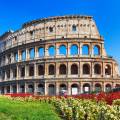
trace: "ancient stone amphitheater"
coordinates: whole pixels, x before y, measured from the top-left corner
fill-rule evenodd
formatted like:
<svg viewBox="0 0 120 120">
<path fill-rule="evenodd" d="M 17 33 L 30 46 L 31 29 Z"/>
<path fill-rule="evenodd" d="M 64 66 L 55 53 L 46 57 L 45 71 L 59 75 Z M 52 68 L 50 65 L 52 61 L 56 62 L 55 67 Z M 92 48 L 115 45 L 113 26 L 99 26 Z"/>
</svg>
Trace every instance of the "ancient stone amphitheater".
<svg viewBox="0 0 120 120">
<path fill-rule="evenodd" d="M 4 33 L 0 38 L 0 94 L 13 93 L 31 93 L 43 95 L 57 95 L 64 94 L 72 95 L 94 91 L 108 91 L 113 88 L 120 86 L 120 82 L 118 66 L 117 62 L 110 56 L 107 55 L 104 46 L 104 39 L 100 35 L 94 20 L 91 16 L 80 16 L 75 15 L 71 16 L 61 16 L 35 20 L 26 23 L 22 25 L 22 28 L 15 32 L 11 31 Z"/>
</svg>

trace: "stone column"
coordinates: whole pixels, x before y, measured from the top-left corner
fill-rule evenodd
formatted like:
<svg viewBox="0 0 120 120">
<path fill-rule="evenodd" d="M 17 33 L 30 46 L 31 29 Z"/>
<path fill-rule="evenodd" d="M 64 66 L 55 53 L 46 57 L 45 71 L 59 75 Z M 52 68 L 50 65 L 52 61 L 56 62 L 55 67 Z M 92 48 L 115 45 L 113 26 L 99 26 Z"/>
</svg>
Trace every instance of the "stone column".
<svg viewBox="0 0 120 120">
<path fill-rule="evenodd" d="M 45 48 L 45 57 L 48 57 L 49 56 L 48 51 L 48 46 L 46 44 L 44 50 Z"/>
<path fill-rule="evenodd" d="M 37 94 L 38 88 L 37 89 L 37 84 L 38 83 L 34 82 L 34 94 Z"/>
<path fill-rule="evenodd" d="M 14 79 L 13 78 L 13 71 L 10 67 L 10 80 Z"/>
<path fill-rule="evenodd" d="M 13 93 L 13 88 L 11 84 L 10 87 L 10 93 Z"/>
<path fill-rule="evenodd" d="M 35 62 L 34 67 L 34 76 L 36 79 L 37 73 L 37 66 Z"/>
<path fill-rule="evenodd" d="M 18 50 L 18 63 L 21 59 L 21 57 L 20 50 Z"/>
<path fill-rule="evenodd" d="M 71 95 L 71 85 L 68 81 L 68 86 L 67 84 L 68 90 L 68 95 Z"/>
<path fill-rule="evenodd" d="M 56 53 L 56 56 L 59 55 L 59 47 L 57 43 L 56 45 L 56 51 L 55 49 Z"/>
<path fill-rule="evenodd" d="M 38 55 L 38 48 L 39 47 L 35 46 L 35 58 L 36 58 L 40 57 Z"/>
<path fill-rule="evenodd" d="M 45 85 L 45 95 L 48 95 L 48 87 L 46 82 Z"/>
<path fill-rule="evenodd" d="M 71 44 L 69 42 L 67 45 L 67 57 L 71 56 L 70 55 L 70 48 Z"/>
<path fill-rule="evenodd" d="M 28 86 L 26 82 L 25 83 L 25 93 L 29 92 L 28 91 Z"/>
<path fill-rule="evenodd" d="M 17 88 L 17 93 L 19 93 L 19 84 L 18 83 L 16 84 Z"/>
<path fill-rule="evenodd" d="M 14 55 L 11 51 L 11 63 L 14 63 L 15 62 L 14 57 Z"/>
<path fill-rule="evenodd" d="M 94 55 L 93 46 L 94 45 L 90 44 L 90 52 L 92 58 Z"/>
<path fill-rule="evenodd" d="M 80 93 L 83 93 L 83 83 L 80 83 Z"/>
<path fill-rule="evenodd" d="M 56 82 L 56 95 L 59 95 L 59 84 L 60 83 Z"/>
<path fill-rule="evenodd" d="M 19 72 L 20 74 L 19 67 L 17 64 L 16 68 L 17 66 L 16 70 L 17 68 L 17 75 L 16 79 L 18 80 L 20 76 Z"/>
<path fill-rule="evenodd" d="M 80 42 L 80 56 L 82 56 L 82 44 Z"/>
<path fill-rule="evenodd" d="M 26 60 L 29 60 L 29 51 L 27 47 L 26 50 Z"/>
</svg>

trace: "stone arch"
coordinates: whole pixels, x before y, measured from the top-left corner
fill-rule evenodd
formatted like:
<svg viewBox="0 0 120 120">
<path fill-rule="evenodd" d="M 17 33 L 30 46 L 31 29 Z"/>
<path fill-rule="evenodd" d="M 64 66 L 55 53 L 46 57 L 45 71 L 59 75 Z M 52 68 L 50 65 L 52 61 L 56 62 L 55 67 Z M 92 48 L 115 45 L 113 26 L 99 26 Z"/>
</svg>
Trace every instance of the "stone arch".
<svg viewBox="0 0 120 120">
<path fill-rule="evenodd" d="M 74 45 L 71 45 L 70 50 L 70 55 L 77 55 L 78 53 L 78 46 L 76 44 L 72 44 Z"/>
<path fill-rule="evenodd" d="M 39 57 L 44 57 L 45 53 L 45 51 L 44 47 L 39 47 L 38 49 Z"/>
<path fill-rule="evenodd" d="M 20 85 L 19 92 L 21 93 L 25 93 L 25 85 Z"/>
<path fill-rule="evenodd" d="M 86 64 L 83 64 L 83 74 L 87 75 L 90 74 L 90 65 L 88 63 L 84 63 Z"/>
<path fill-rule="evenodd" d="M 25 76 L 25 66 L 21 66 L 20 69 L 20 76 L 23 77 Z"/>
<path fill-rule="evenodd" d="M 45 87 L 43 84 L 38 84 L 38 92 L 37 90 L 38 94 L 43 95 L 44 95 L 44 91 Z"/>
<path fill-rule="evenodd" d="M 17 86 L 16 85 L 12 85 L 12 87 L 13 93 L 17 93 Z"/>
<path fill-rule="evenodd" d="M 102 91 L 102 87 L 100 83 L 96 83 L 95 86 L 95 92 L 101 92 Z"/>
<path fill-rule="evenodd" d="M 49 84 L 48 89 L 48 95 L 55 95 L 56 93 L 55 85 L 53 84 Z"/>
<path fill-rule="evenodd" d="M 73 75 L 78 74 L 78 65 L 76 64 L 72 64 L 71 67 L 71 74 Z"/>
<path fill-rule="evenodd" d="M 112 87 L 111 84 L 106 84 L 105 87 L 105 91 L 107 92 L 111 91 Z"/>
<path fill-rule="evenodd" d="M 23 50 L 21 52 L 21 58 L 23 61 L 26 60 L 26 52 L 27 51 Z"/>
<path fill-rule="evenodd" d="M 9 93 L 10 93 L 10 86 L 6 86 L 6 92 Z"/>
<path fill-rule="evenodd" d="M 65 64 L 61 64 L 59 68 L 59 74 L 64 75 L 67 73 L 66 69 L 67 71 L 66 66 Z"/>
<path fill-rule="evenodd" d="M 55 66 L 52 64 L 50 64 L 49 67 L 49 75 L 54 75 L 55 73 Z"/>
<path fill-rule="evenodd" d="M 77 31 L 77 27 L 74 23 L 72 26 L 72 32 L 76 32 Z"/>
<path fill-rule="evenodd" d="M 60 84 L 60 88 L 59 91 L 60 89 L 60 94 L 65 94 L 63 93 L 67 92 L 67 85 L 65 84 Z"/>
<path fill-rule="evenodd" d="M 67 54 L 67 50 L 66 45 L 63 44 L 59 46 L 59 55 L 66 55 Z"/>
<path fill-rule="evenodd" d="M 48 50 L 49 56 L 55 56 L 55 48 L 52 44 L 51 46 L 49 46 Z"/>
<path fill-rule="evenodd" d="M 120 84 L 116 84 L 115 88 L 120 88 Z"/>
<path fill-rule="evenodd" d="M 71 94 L 73 95 L 75 95 L 79 94 L 79 88 L 78 84 L 75 84 L 75 83 L 71 85 Z"/>
<path fill-rule="evenodd" d="M 99 45 L 95 45 L 93 49 L 94 51 L 94 55 L 100 55 L 100 46 Z"/>
<path fill-rule="evenodd" d="M 34 65 L 29 65 L 29 76 L 34 76 Z"/>
<path fill-rule="evenodd" d="M 44 69 L 44 65 L 38 65 L 38 75 L 41 76 L 39 75 L 44 75 L 45 73 Z"/>
<path fill-rule="evenodd" d="M 97 63 L 97 64 L 94 65 L 94 74 L 98 74 L 96 75 L 101 74 L 101 65 Z"/>
<path fill-rule="evenodd" d="M 82 55 L 89 55 L 89 45 L 88 44 L 84 44 L 82 47 Z"/>
<path fill-rule="evenodd" d="M 34 85 L 33 84 L 29 84 L 28 87 L 28 93 L 34 93 Z"/>
<path fill-rule="evenodd" d="M 111 75 L 111 67 L 108 63 L 105 67 L 105 75 Z"/>
<path fill-rule="evenodd" d="M 89 83 L 85 83 L 84 85 L 83 83 L 83 93 L 90 93 L 91 88 Z"/>
<path fill-rule="evenodd" d="M 34 59 L 35 55 L 35 51 L 34 48 L 30 48 L 29 51 L 29 55 L 30 59 Z"/>
</svg>

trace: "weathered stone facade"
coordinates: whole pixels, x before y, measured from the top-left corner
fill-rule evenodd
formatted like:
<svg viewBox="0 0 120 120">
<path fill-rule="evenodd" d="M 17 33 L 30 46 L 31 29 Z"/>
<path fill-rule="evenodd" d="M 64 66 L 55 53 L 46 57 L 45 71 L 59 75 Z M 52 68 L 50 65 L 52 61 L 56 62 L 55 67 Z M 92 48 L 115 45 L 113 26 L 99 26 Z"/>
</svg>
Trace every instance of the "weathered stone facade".
<svg viewBox="0 0 120 120">
<path fill-rule="evenodd" d="M 66 91 L 68 95 L 81 93 L 85 92 L 96 91 L 103 91 L 120 86 L 120 82 L 118 66 L 117 62 L 111 57 L 107 55 L 104 46 L 104 41 L 98 32 L 96 24 L 91 16 L 63 16 L 59 17 L 54 17 L 32 21 L 24 24 L 21 29 L 15 32 L 10 31 L 6 33 L 0 37 L 0 94 L 11 93 L 19 93 L 23 92 L 25 93 L 29 92 L 37 94 L 50 95 L 59 95 L 61 92 Z M 88 53 L 84 52 L 83 47 L 86 47 Z M 55 51 L 51 53 L 50 54 L 50 49 Z M 98 51 L 95 54 L 95 48 Z M 61 52 L 60 48 L 64 48 Z"/>
</svg>

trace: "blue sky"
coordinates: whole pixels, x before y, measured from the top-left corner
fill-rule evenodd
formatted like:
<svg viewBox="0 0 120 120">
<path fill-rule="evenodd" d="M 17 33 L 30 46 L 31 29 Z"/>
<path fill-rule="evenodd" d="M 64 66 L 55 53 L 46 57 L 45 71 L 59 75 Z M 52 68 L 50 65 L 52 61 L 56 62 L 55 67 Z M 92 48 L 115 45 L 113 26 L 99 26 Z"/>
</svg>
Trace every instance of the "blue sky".
<svg viewBox="0 0 120 120">
<path fill-rule="evenodd" d="M 120 0 L 0 0 L 0 35 L 6 31 L 8 31 L 10 29 L 16 30 L 20 28 L 23 23 L 34 19 L 42 18 L 50 16 L 68 15 L 70 14 L 89 15 L 93 16 L 96 22 L 101 35 L 104 36 L 105 42 L 105 47 L 107 51 L 108 55 L 111 55 L 118 60 L 120 64 L 120 49 L 119 45 L 120 41 L 119 42 L 120 36 Z"/>
</svg>

